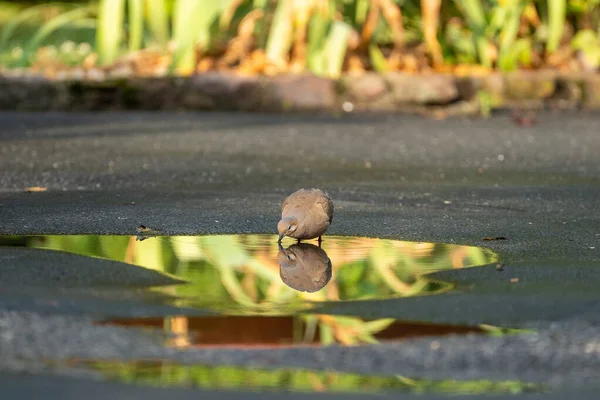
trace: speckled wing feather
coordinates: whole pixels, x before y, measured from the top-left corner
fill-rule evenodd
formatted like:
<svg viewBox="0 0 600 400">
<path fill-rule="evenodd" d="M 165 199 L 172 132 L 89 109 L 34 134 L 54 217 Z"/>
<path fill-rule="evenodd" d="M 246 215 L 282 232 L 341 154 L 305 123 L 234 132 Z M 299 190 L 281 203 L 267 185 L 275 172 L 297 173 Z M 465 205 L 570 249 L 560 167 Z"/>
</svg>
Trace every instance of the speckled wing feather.
<svg viewBox="0 0 600 400">
<path fill-rule="evenodd" d="M 329 223 L 331 223 L 333 218 L 334 209 L 334 205 L 332 200 L 328 193 L 323 191 L 322 194 L 323 192 L 324 197 L 319 197 L 318 201 L 317 202 L 324 210 L 326 214 L 329 218 Z"/>
</svg>

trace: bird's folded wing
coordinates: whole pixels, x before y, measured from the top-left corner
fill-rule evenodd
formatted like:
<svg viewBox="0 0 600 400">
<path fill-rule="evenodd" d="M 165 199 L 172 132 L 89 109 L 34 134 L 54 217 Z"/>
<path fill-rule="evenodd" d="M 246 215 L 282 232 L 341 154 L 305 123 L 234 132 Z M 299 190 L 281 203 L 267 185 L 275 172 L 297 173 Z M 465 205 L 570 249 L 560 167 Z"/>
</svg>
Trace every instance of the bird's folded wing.
<svg viewBox="0 0 600 400">
<path fill-rule="evenodd" d="M 327 196 L 327 197 L 318 199 L 317 202 L 323 209 L 325 213 L 329 218 L 329 223 L 331 223 L 333 217 L 334 209 L 333 201 Z"/>
</svg>

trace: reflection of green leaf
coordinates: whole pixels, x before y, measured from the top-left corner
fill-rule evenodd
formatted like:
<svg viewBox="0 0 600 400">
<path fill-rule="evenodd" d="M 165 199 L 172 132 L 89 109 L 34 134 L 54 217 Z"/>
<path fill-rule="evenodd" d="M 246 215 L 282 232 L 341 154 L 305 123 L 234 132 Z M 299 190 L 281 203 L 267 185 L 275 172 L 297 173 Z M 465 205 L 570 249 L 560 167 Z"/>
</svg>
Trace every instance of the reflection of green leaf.
<svg viewBox="0 0 600 400">
<path fill-rule="evenodd" d="M 361 323 L 361 330 L 364 332 L 374 334 L 382 331 L 389 327 L 396 319 L 389 318 L 385 319 L 382 319 L 366 322 Z"/>
<path fill-rule="evenodd" d="M 240 247 L 235 236 L 227 235 L 221 236 L 206 236 L 200 237 L 200 242 L 210 262 L 219 267 L 240 267 L 247 263 L 250 259 L 249 255 L 244 249 Z"/>
<path fill-rule="evenodd" d="M 337 278 L 338 283 L 345 285 L 352 285 L 356 284 L 361 280 L 364 275 L 366 268 L 366 263 L 358 261 L 360 262 L 355 262 L 344 265 L 338 269 L 337 274 Z"/>
<path fill-rule="evenodd" d="M 304 342 L 310 343 L 314 341 L 318 325 L 318 321 L 317 316 L 313 315 L 306 315 L 302 317 L 306 325 L 305 331 L 302 340 Z"/>
<path fill-rule="evenodd" d="M 248 307 L 253 307 L 255 304 L 251 298 L 247 296 L 240 284 L 234 272 L 233 268 L 229 265 L 226 264 L 221 267 L 221 281 L 224 286 L 227 290 L 233 299 L 237 302 Z"/>
<path fill-rule="evenodd" d="M 328 325 L 320 322 L 319 326 L 320 340 L 322 345 L 327 346 L 335 343 L 335 340 L 332 328 Z"/>
<path fill-rule="evenodd" d="M 179 260 L 186 261 L 194 261 L 201 260 L 205 257 L 202 248 L 200 238 L 196 236 L 176 236 L 178 237 L 173 237 L 169 240 L 173 248 L 175 255 Z"/>
<path fill-rule="evenodd" d="M 363 261 L 356 261 L 358 262 L 349 263 L 342 266 L 337 270 L 336 278 L 340 299 L 358 299 L 371 296 L 377 292 L 377 287 L 367 280 L 365 278 L 367 270 L 367 263 Z"/>
<path fill-rule="evenodd" d="M 359 334 L 357 337 L 360 341 L 369 344 L 379 344 L 379 341 L 372 336 L 373 335 L 366 333 L 362 333 L 364 334 Z"/>
<path fill-rule="evenodd" d="M 98 238 L 99 246 L 102 256 L 113 260 L 124 261 L 125 256 L 130 238 L 127 236 L 100 236 Z"/>
<path fill-rule="evenodd" d="M 498 257 L 491 250 L 482 248 L 472 247 L 469 250 L 470 263 L 475 266 L 480 266 L 492 263 L 498 261 Z"/>
<path fill-rule="evenodd" d="M 502 336 L 516 334 L 526 334 L 535 333 L 535 330 L 529 329 L 517 329 L 500 327 L 484 324 L 480 324 L 479 327 L 487 332 L 490 336 Z"/>
<path fill-rule="evenodd" d="M 162 247 L 162 241 L 150 239 L 142 242 L 136 242 L 134 249 L 134 264 L 160 271 L 165 271 L 165 266 Z"/>
<path fill-rule="evenodd" d="M 149 362 L 118 363 L 106 362 L 91 362 L 79 361 L 79 365 L 99 371 L 110 379 L 118 379 L 125 382 L 151 386 L 190 387 L 237 389 L 276 389 L 284 391 L 315 391 L 315 382 L 319 383 L 319 388 L 334 392 L 367 392 L 396 390 L 420 393 L 427 392 L 437 392 L 455 394 L 479 394 L 537 392 L 545 390 L 542 385 L 513 381 L 471 381 L 410 379 L 400 376 L 379 376 L 327 371 L 291 369 L 266 370 L 262 369 L 224 366 L 182 365 L 171 363 Z"/>
<path fill-rule="evenodd" d="M 40 247 L 59 250 L 68 251 L 76 254 L 92 256 L 98 256 L 97 237 L 95 236 L 82 235 L 72 236 L 53 235 L 49 236 L 45 236 Z"/>
</svg>

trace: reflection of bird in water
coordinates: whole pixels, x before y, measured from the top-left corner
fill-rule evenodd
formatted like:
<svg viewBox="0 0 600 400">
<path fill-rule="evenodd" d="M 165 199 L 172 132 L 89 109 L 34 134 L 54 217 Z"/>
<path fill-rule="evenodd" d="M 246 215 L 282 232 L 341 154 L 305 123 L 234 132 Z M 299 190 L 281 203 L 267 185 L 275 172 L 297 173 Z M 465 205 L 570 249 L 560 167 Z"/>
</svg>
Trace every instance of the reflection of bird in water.
<svg viewBox="0 0 600 400">
<path fill-rule="evenodd" d="M 318 238 L 321 244 L 321 236 L 325 233 L 332 221 L 334 209 L 333 201 L 327 193 L 319 189 L 300 189 L 287 197 L 282 204 L 282 217 L 278 224 L 279 243 L 285 235 L 299 240 Z"/>
<path fill-rule="evenodd" d="M 321 289 L 330 281 L 332 274 L 332 264 L 326 252 L 322 249 L 312 244 L 306 243 L 297 243 L 285 249 L 279 244 L 279 252 L 277 259 L 280 266 L 280 276 L 283 282 L 290 287 L 298 291 L 313 293 Z"/>
</svg>

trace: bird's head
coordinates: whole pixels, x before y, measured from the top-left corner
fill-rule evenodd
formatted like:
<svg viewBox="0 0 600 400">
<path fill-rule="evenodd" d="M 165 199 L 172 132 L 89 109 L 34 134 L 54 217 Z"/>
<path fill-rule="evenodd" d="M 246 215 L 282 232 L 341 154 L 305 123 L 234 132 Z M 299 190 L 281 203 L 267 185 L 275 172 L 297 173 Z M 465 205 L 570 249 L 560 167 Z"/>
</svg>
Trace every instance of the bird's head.
<svg viewBox="0 0 600 400">
<path fill-rule="evenodd" d="M 289 235 L 295 231 L 297 231 L 296 230 L 298 226 L 298 222 L 296 218 L 294 217 L 286 217 L 282 219 L 281 219 L 278 224 L 279 242 L 281 242 L 282 238 L 287 235 Z"/>
</svg>

